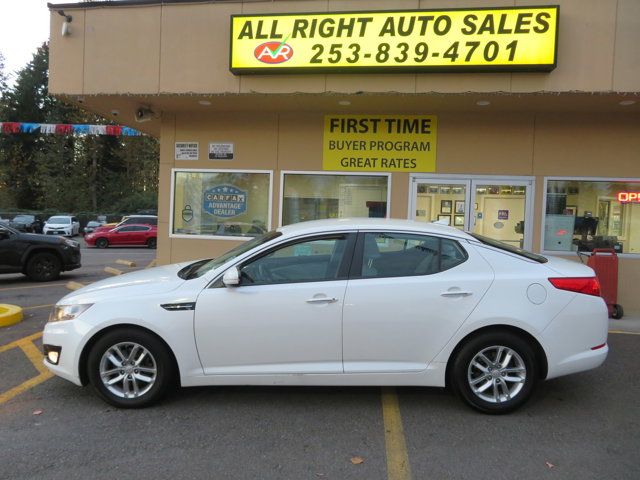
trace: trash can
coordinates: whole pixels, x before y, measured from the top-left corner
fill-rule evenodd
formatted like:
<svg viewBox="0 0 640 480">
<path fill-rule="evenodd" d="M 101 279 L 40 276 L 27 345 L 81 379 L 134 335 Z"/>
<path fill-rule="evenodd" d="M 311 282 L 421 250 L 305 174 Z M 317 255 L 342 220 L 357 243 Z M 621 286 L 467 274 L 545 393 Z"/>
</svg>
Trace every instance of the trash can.
<svg viewBox="0 0 640 480">
<path fill-rule="evenodd" d="M 621 305 L 617 304 L 618 286 L 618 257 L 615 250 L 611 248 L 595 248 L 591 253 L 587 265 L 594 270 L 601 286 L 601 294 L 607 305 L 610 318 L 619 319 L 623 317 L 623 309 Z"/>
</svg>

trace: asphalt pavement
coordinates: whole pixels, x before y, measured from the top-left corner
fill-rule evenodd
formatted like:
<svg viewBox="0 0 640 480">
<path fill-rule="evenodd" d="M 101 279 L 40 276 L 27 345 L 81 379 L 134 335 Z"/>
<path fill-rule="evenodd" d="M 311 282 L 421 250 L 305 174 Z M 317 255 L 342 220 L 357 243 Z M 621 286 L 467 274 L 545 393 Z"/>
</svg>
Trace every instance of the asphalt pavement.
<svg viewBox="0 0 640 480">
<path fill-rule="evenodd" d="M 25 319 L 17 325 L 0 329 L 0 479 L 172 478 L 269 479 L 640 479 L 640 369 L 637 364 L 640 351 L 640 319 L 632 317 L 611 324 L 610 337 L 610 354 L 604 365 L 596 370 L 540 383 L 531 401 L 516 412 L 501 417 L 475 413 L 446 390 L 434 388 L 369 388 L 215 387 L 178 389 L 159 405 L 141 410 L 118 410 L 103 403 L 88 387 L 82 388 L 37 370 L 40 358 L 30 358 L 40 341 L 37 336 L 46 322 L 50 306 L 68 292 L 67 282 L 89 283 L 110 275 L 103 270 L 107 266 L 125 271 L 146 267 L 156 254 L 151 249 L 83 249 L 83 267 L 50 284 L 35 284 L 18 275 L 0 276 L 0 302 L 25 306 Z M 134 260 L 135 268 L 114 263 L 118 259 Z"/>
</svg>

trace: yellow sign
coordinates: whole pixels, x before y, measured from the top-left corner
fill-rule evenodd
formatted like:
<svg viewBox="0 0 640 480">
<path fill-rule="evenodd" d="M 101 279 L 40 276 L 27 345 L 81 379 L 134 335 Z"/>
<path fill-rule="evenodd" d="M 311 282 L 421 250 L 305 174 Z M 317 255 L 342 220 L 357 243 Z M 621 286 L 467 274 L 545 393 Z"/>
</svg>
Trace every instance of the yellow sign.
<svg viewBox="0 0 640 480">
<path fill-rule="evenodd" d="M 323 170 L 360 171 L 387 171 L 434 172 L 436 164 L 436 143 L 437 121 L 436 116 L 421 115 L 325 115 L 323 145 Z"/>
<path fill-rule="evenodd" d="M 433 71 L 552 71 L 556 65 L 559 6 L 540 7 L 362 12 L 302 13 L 279 15 L 232 15 L 231 20 L 231 43 L 230 70 L 235 74 L 292 73 L 301 72 L 373 72 L 406 71 L 410 72 Z"/>
</svg>

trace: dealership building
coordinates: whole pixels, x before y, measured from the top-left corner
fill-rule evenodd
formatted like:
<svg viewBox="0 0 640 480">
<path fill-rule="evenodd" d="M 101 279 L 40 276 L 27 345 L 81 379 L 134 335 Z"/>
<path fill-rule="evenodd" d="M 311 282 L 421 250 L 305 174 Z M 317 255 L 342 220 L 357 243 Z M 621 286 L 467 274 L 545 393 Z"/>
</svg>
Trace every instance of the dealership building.
<svg viewBox="0 0 640 480">
<path fill-rule="evenodd" d="M 556 0 L 553 4 L 508 0 L 264 0 L 125 0 L 51 5 L 50 92 L 120 124 L 131 126 L 160 139 L 158 264 L 214 256 L 263 231 L 299 221 L 356 216 L 406 218 L 427 222 L 438 221 L 544 254 L 563 256 L 578 261 L 578 253 L 600 248 L 614 249 L 619 255 L 619 302 L 627 312 L 640 312 L 640 104 L 640 3 L 636 0 Z"/>
</svg>

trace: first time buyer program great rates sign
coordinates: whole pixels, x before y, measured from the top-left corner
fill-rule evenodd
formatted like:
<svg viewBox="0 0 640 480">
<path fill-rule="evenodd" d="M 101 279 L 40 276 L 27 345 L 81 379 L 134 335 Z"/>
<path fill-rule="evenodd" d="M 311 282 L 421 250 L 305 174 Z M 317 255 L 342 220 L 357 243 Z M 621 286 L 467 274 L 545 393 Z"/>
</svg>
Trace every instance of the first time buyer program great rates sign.
<svg viewBox="0 0 640 480">
<path fill-rule="evenodd" d="M 434 172 L 436 165 L 436 143 L 437 117 L 430 115 L 326 115 L 324 121 L 323 150 L 323 169 L 341 171 L 383 171 Z"/>
<path fill-rule="evenodd" d="M 234 74 L 383 72 L 464 71 L 552 71 L 556 65 L 559 6 L 555 6 L 529 7 L 395 11 L 308 13 L 262 15 L 232 15 L 231 20 L 231 40 L 230 69 Z"/>
</svg>

